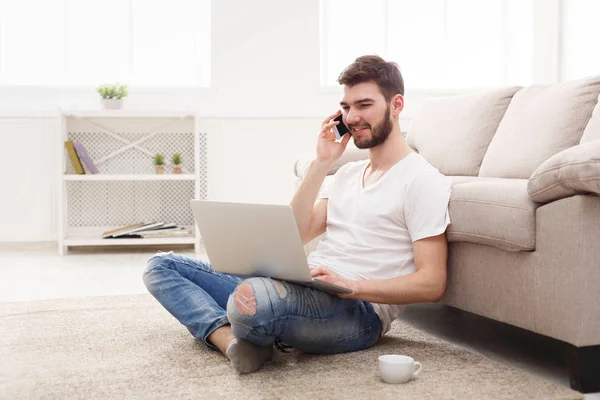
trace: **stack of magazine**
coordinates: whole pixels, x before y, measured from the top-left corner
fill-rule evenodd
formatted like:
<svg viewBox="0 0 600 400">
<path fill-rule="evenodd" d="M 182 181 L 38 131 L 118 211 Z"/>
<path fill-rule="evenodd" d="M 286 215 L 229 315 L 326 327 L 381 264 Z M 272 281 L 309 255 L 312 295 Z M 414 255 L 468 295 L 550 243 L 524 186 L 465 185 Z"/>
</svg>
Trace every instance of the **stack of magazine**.
<svg viewBox="0 0 600 400">
<path fill-rule="evenodd" d="M 193 234 L 190 231 L 182 227 L 178 227 L 176 224 L 170 223 L 157 222 L 143 223 L 144 222 L 130 225 L 102 233 L 102 238 L 106 239 L 125 238 L 123 239 L 140 238 L 155 238 L 174 237 L 189 236 Z"/>
</svg>

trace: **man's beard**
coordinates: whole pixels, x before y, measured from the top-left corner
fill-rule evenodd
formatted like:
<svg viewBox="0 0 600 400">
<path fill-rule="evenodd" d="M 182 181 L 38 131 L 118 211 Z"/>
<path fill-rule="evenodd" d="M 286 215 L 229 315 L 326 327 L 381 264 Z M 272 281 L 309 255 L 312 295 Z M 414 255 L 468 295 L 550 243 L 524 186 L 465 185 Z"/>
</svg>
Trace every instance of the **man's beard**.
<svg viewBox="0 0 600 400">
<path fill-rule="evenodd" d="M 390 106 L 388 105 L 385 112 L 384 116 L 383 121 L 371 129 L 371 127 L 369 124 L 365 124 L 364 126 L 371 130 L 371 138 L 366 138 L 362 137 L 358 140 L 354 136 L 354 142 L 356 147 L 362 149 L 369 149 L 378 146 L 382 144 L 386 141 L 389 136 L 391 132 L 393 127 L 392 122 L 389 115 L 390 113 Z M 349 127 L 352 133 L 353 126 L 355 128 L 358 124 L 350 124 Z M 364 125 L 358 125 L 359 127 Z"/>
</svg>

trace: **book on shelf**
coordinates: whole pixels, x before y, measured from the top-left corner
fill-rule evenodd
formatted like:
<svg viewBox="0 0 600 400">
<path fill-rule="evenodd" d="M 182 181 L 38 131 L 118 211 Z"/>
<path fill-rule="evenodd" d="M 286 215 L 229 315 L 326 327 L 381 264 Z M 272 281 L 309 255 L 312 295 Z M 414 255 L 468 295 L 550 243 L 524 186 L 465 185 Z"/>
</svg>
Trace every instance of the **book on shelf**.
<svg viewBox="0 0 600 400">
<path fill-rule="evenodd" d="M 130 230 L 134 228 L 138 228 L 146 224 L 142 223 L 136 223 L 134 224 L 133 224 L 122 227 L 104 232 L 102 234 L 102 238 L 107 238 L 112 237 L 113 234 L 116 234 L 120 232 L 125 232 Z"/>
<path fill-rule="evenodd" d="M 191 235 L 191 232 L 184 228 L 180 227 L 173 223 L 153 222 L 148 223 L 139 223 L 133 224 L 105 232 L 102 235 L 103 238 L 140 238 L 151 237 L 155 238 L 160 237 L 171 237 Z"/>
<path fill-rule="evenodd" d="M 65 147 L 67 151 L 69 157 L 74 169 L 77 174 L 85 174 L 82 163 L 75 149 L 74 144 L 72 140 L 69 140 L 65 141 Z"/>
<path fill-rule="evenodd" d="M 74 142 L 73 145 L 78 156 L 80 160 L 82 160 L 87 168 L 87 170 L 93 174 L 97 174 L 100 172 L 99 171 L 83 145 L 79 142 Z"/>
<path fill-rule="evenodd" d="M 192 236 L 191 232 L 186 229 L 182 227 L 175 227 L 177 228 L 161 229 L 157 230 L 141 231 L 131 234 L 120 236 L 120 238 L 160 238 L 177 237 L 181 237 Z"/>
<path fill-rule="evenodd" d="M 155 228 L 165 224 L 161 222 L 151 222 L 149 223 L 139 223 L 127 226 L 110 231 L 104 232 L 102 235 L 103 238 L 115 238 L 141 231 Z"/>
<path fill-rule="evenodd" d="M 149 232 L 160 231 L 170 229 L 177 228 L 177 225 L 173 223 L 169 223 L 165 224 L 163 222 L 163 224 L 157 227 L 148 229 L 145 229 L 144 232 Z"/>
</svg>

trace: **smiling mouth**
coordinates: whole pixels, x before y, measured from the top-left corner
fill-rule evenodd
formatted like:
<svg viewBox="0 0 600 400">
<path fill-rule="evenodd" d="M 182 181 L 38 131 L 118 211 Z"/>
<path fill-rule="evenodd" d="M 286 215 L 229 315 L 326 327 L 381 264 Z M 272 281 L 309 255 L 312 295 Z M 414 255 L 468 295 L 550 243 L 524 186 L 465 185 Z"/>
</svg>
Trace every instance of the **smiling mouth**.
<svg viewBox="0 0 600 400">
<path fill-rule="evenodd" d="M 362 127 L 355 127 L 351 128 L 351 132 L 354 134 L 355 133 L 359 133 L 369 128 L 365 126 Z"/>
</svg>

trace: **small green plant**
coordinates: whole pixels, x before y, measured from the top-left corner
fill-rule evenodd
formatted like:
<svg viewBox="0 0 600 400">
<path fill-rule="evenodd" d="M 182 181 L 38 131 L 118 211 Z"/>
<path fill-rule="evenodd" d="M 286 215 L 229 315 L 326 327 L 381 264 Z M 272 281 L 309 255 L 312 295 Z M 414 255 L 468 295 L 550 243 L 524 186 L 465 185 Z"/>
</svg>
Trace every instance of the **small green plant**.
<svg viewBox="0 0 600 400">
<path fill-rule="evenodd" d="M 120 99 L 128 95 L 127 85 L 119 85 L 118 83 L 113 85 L 107 84 L 101 86 L 97 88 L 98 92 L 103 99 Z"/>
<path fill-rule="evenodd" d="M 154 157 L 154 162 L 156 166 L 160 166 L 164 165 L 164 156 L 161 154 L 156 154 Z"/>
<path fill-rule="evenodd" d="M 173 165 L 178 166 L 181 164 L 181 154 L 179 153 L 175 153 L 172 157 L 172 161 Z"/>
</svg>

